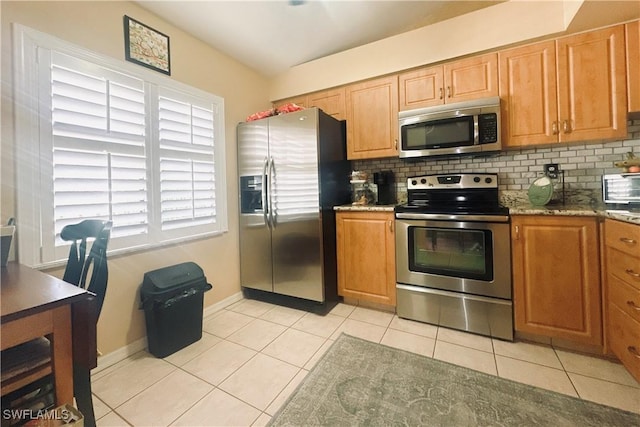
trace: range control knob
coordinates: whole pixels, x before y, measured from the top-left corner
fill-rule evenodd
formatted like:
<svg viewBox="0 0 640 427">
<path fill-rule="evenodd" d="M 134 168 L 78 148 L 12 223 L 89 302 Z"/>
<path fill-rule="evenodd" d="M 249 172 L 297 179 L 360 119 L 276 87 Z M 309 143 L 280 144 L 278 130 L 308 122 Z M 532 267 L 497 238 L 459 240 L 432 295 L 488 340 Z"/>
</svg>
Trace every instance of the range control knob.
<svg viewBox="0 0 640 427">
<path fill-rule="evenodd" d="M 473 178 L 473 180 L 475 183 L 479 183 L 481 181 L 480 177 L 477 176 Z"/>
<path fill-rule="evenodd" d="M 420 180 L 421 184 L 426 184 L 427 180 L 424 178 L 423 178 Z"/>
<path fill-rule="evenodd" d="M 412 180 L 411 183 L 413 185 L 417 185 L 417 180 Z"/>
<path fill-rule="evenodd" d="M 493 181 L 492 178 L 488 177 L 486 179 L 485 177 L 485 181 L 488 185 L 489 184 Z"/>
</svg>

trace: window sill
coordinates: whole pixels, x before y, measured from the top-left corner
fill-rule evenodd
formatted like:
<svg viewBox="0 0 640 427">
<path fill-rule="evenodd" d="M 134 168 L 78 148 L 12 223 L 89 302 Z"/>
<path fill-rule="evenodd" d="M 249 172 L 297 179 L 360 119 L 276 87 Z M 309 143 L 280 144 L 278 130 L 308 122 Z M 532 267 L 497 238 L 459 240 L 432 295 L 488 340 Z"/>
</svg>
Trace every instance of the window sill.
<svg viewBox="0 0 640 427">
<path fill-rule="evenodd" d="M 107 257 L 110 258 L 116 257 L 163 248 L 174 246 L 217 237 L 222 235 L 228 233 L 228 230 L 201 234 L 193 236 L 156 243 L 147 244 L 133 247 L 110 250 L 107 251 Z M 31 267 L 40 270 L 52 269 L 66 266 L 68 260 L 64 259 L 30 266 Z"/>
</svg>

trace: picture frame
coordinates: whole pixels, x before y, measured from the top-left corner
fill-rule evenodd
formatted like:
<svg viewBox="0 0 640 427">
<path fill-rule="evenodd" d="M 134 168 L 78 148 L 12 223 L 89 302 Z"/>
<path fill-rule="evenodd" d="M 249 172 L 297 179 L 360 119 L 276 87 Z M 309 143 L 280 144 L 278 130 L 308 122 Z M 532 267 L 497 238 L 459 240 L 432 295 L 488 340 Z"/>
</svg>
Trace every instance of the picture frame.
<svg viewBox="0 0 640 427">
<path fill-rule="evenodd" d="M 170 40 L 168 36 L 124 14 L 124 26 L 125 56 L 126 60 L 151 69 L 171 76 L 170 59 Z"/>
</svg>

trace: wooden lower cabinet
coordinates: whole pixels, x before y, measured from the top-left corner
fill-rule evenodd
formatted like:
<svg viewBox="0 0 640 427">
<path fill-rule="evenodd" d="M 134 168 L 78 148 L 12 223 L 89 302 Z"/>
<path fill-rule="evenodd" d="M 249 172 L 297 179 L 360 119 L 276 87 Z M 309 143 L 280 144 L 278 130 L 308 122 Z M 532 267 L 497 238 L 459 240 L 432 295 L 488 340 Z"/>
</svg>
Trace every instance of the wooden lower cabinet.
<svg viewBox="0 0 640 427">
<path fill-rule="evenodd" d="M 515 326 L 516 331 L 565 340 L 590 346 L 601 346 L 603 341 L 602 326 L 598 220 L 594 217 L 552 216 L 518 216 L 512 216 L 512 241 Z"/>
<path fill-rule="evenodd" d="M 395 274 L 395 251 L 394 216 L 393 212 L 338 211 L 336 216 L 337 226 L 337 244 L 338 294 L 344 297 L 357 299 L 390 306 L 396 306 Z"/>
<path fill-rule="evenodd" d="M 605 294 L 606 308 L 606 332 L 607 344 L 611 352 L 622 361 L 625 366 L 636 379 L 640 382 L 640 226 L 615 220 L 607 219 L 605 223 L 605 250 L 606 290 Z"/>
</svg>

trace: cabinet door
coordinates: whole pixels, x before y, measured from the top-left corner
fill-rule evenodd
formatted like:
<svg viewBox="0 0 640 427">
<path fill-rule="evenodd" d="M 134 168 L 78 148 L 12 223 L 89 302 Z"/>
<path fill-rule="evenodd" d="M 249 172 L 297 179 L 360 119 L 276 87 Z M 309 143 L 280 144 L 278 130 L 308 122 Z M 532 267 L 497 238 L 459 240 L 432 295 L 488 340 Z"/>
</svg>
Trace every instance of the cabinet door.
<svg viewBox="0 0 640 427">
<path fill-rule="evenodd" d="M 624 25 L 616 26 L 563 38 L 557 40 L 559 104 L 559 140 L 563 142 L 602 139 L 625 138 L 627 134 L 627 112 L 625 64 Z"/>
<path fill-rule="evenodd" d="M 292 103 L 302 107 L 306 107 L 310 106 L 308 104 L 307 95 L 302 95 L 294 97 L 285 99 L 277 101 L 273 103 L 274 107 L 274 108 L 278 108 L 289 103 Z"/>
<path fill-rule="evenodd" d="M 393 157 L 398 155 L 397 143 L 398 139 L 398 81 L 397 76 L 376 79 L 346 87 L 347 121 L 347 159 L 356 159 Z"/>
<path fill-rule="evenodd" d="M 602 328 L 598 230 L 596 219 L 592 217 L 513 216 L 512 221 L 512 236 L 515 325 L 517 331 L 564 339 L 583 344 L 602 345 Z"/>
<path fill-rule="evenodd" d="M 442 66 L 434 66 L 399 74 L 399 101 L 400 105 L 399 109 L 402 111 L 444 104 L 444 71 Z"/>
<path fill-rule="evenodd" d="M 327 114 L 328 114 L 339 120 L 346 120 L 345 101 L 345 92 L 344 88 L 340 88 L 309 94 L 307 98 L 308 107 L 318 107 Z"/>
<path fill-rule="evenodd" d="M 341 296 L 365 300 L 372 302 L 395 306 L 396 301 L 395 278 L 395 254 L 394 221 L 393 213 L 381 212 L 338 212 L 336 216 L 337 222 L 338 293 Z"/>
<path fill-rule="evenodd" d="M 407 110 L 426 107 L 448 103 L 460 102 L 480 98 L 498 96 L 498 67 L 497 54 L 493 53 L 448 63 L 441 66 L 428 67 L 405 73 L 399 75 L 399 92 L 400 110 Z"/>
<path fill-rule="evenodd" d="M 636 21 L 626 25 L 626 43 L 627 65 L 628 104 L 628 111 L 633 112 L 640 111 L 640 21 Z"/>
<path fill-rule="evenodd" d="M 473 57 L 444 64 L 445 94 L 445 102 L 450 103 L 482 98 L 498 96 L 498 74 L 497 53 L 490 54 Z"/>
<path fill-rule="evenodd" d="M 501 110 L 502 108 L 503 143 L 504 147 L 516 147 L 554 143 L 558 142 L 557 129 L 556 72 L 555 42 L 551 41 L 507 50 L 499 52 Z"/>
</svg>

